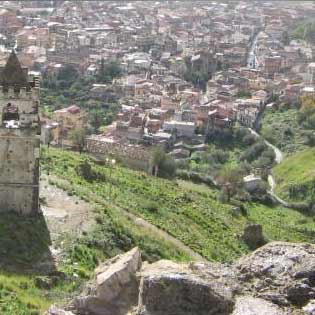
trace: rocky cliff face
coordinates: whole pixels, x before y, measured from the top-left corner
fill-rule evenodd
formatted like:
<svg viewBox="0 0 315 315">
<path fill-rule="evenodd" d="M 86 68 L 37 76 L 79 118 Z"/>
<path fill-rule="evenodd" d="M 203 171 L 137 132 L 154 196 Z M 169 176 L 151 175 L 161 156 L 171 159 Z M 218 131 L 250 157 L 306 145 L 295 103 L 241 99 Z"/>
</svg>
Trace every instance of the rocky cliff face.
<svg viewBox="0 0 315 315">
<path fill-rule="evenodd" d="M 141 264 L 140 252 L 136 248 L 125 254 L 114 258 L 96 270 L 96 280 L 83 295 L 75 300 L 72 306 L 73 314 L 106 315 L 124 315 L 128 314 L 139 315 L 274 315 L 315 315 L 315 246 L 308 244 L 296 244 L 275 242 L 267 244 L 249 255 L 242 258 L 230 266 L 217 263 L 201 263 L 179 264 L 169 261 L 161 261 L 151 264 L 145 263 Z"/>
</svg>

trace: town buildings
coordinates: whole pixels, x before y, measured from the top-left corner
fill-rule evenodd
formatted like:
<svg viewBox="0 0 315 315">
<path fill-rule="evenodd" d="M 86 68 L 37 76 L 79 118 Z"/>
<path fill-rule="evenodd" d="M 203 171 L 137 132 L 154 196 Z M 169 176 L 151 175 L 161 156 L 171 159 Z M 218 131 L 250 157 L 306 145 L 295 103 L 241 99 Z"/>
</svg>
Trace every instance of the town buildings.
<svg viewBox="0 0 315 315">
<path fill-rule="evenodd" d="M 121 76 L 110 82 L 96 82 L 87 94 L 88 103 L 57 110 L 51 118 L 43 117 L 43 131 L 50 129 L 54 134 L 55 144 L 64 145 L 68 140 L 68 134 L 72 129 L 86 128 L 90 105 L 96 103 L 101 110 L 110 106 L 117 106 L 117 113 L 112 124 L 97 134 L 87 136 L 88 150 L 98 151 L 97 147 L 112 147 L 115 154 L 128 151 L 133 146 L 150 153 L 152 146 L 161 145 L 170 153 L 176 149 L 176 144 L 182 142 L 202 144 L 209 132 L 215 129 L 220 130 L 232 128 L 237 124 L 252 127 L 267 104 L 277 97 L 283 102 L 298 103 L 300 95 L 314 94 L 314 47 L 304 41 L 288 39 L 285 33 L 292 24 L 315 13 L 313 7 L 308 5 L 308 10 L 294 3 L 273 2 L 259 4 L 242 1 L 230 3 L 196 1 L 177 3 L 140 1 L 128 3 L 105 1 L 61 1 L 56 8 L 38 7 L 38 2 L 28 3 L 27 7 L 22 7 L 19 2 L 2 8 L 0 12 L 0 32 L 7 47 L 11 45 L 4 30 L 10 28 L 21 61 L 29 67 L 38 70 L 44 75 L 57 72 L 67 65 L 74 66 L 82 77 L 96 77 L 103 59 L 106 64 L 115 61 L 121 69 Z M 8 54 L 5 49 L 0 55 L 0 63 Z M 32 8 L 37 15 L 32 19 L 28 11 Z M 173 156 L 181 156 L 179 152 L 173 152 Z"/>
</svg>

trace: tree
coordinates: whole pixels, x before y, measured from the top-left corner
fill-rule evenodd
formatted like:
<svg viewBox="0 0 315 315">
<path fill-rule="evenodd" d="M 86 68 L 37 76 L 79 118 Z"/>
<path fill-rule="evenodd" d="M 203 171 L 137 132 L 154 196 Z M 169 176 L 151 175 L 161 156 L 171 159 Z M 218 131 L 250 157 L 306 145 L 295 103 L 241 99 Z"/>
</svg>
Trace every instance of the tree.
<svg viewBox="0 0 315 315">
<path fill-rule="evenodd" d="M 57 78 L 57 80 L 68 81 L 66 82 L 71 82 L 75 81 L 78 77 L 78 72 L 75 68 L 75 67 L 71 65 L 67 65 L 63 67 L 58 71 Z"/>
<path fill-rule="evenodd" d="M 98 109 L 94 109 L 89 112 L 89 118 L 90 124 L 94 133 L 96 133 L 98 132 L 100 127 L 103 125 L 104 121 L 104 113 L 102 110 Z"/>
<path fill-rule="evenodd" d="M 309 146 L 314 147 L 315 145 L 315 136 L 314 132 L 310 131 L 306 133 L 307 143 Z"/>
<path fill-rule="evenodd" d="M 107 80 L 106 75 L 105 62 L 103 58 L 102 57 L 100 67 L 97 74 L 97 82 L 102 83 L 106 82 Z"/>
<path fill-rule="evenodd" d="M 245 98 L 249 98 L 251 97 L 251 93 L 248 91 L 244 90 L 240 90 L 237 94 L 237 98 L 243 98 L 247 99 Z"/>
<path fill-rule="evenodd" d="M 230 198 L 234 195 L 242 188 L 243 184 L 243 173 L 241 169 L 237 167 L 227 166 L 225 166 L 220 172 L 217 178 L 217 180 L 218 184 L 222 186 L 223 191 L 227 197 L 227 201 L 230 201 Z"/>
<path fill-rule="evenodd" d="M 168 178 L 172 178 L 175 176 L 176 170 L 176 164 L 174 160 L 171 156 L 165 155 L 165 157 L 162 161 L 159 168 L 160 172 L 159 175 L 162 177 Z"/>
<path fill-rule="evenodd" d="M 79 150 L 80 154 L 81 154 L 85 146 L 86 130 L 82 128 L 78 128 L 71 131 L 69 137 L 71 140 L 74 146 Z"/>
<path fill-rule="evenodd" d="M 49 149 L 51 143 L 54 139 L 54 137 L 53 133 L 51 129 L 48 129 L 47 141 L 47 145 Z"/>
<path fill-rule="evenodd" d="M 303 125 L 304 128 L 308 130 L 314 130 L 315 128 L 315 97 L 309 96 L 305 96 L 301 98 L 301 109 L 299 110 L 298 117 L 298 122 Z"/>
<path fill-rule="evenodd" d="M 116 61 L 112 61 L 106 64 L 105 63 L 104 59 L 102 57 L 100 67 L 98 71 L 96 79 L 98 83 L 110 83 L 115 78 L 121 76 L 121 69 L 119 65 Z"/>
<path fill-rule="evenodd" d="M 163 148 L 162 147 L 158 147 L 153 151 L 152 155 L 152 159 L 153 171 L 154 176 L 159 176 L 169 178 L 171 178 L 175 176 L 176 169 L 176 165 L 174 159 L 166 154 Z"/>
<path fill-rule="evenodd" d="M 204 90 L 206 90 L 206 85 L 211 76 L 207 71 L 195 71 L 187 70 L 185 74 L 184 75 L 185 80 L 193 83 L 194 85 L 195 86 L 200 88 Z"/>
<path fill-rule="evenodd" d="M 162 162 L 165 158 L 165 152 L 162 147 L 158 147 L 154 149 L 152 154 L 152 158 L 153 172 L 154 176 L 157 176 L 159 171 L 159 167 Z"/>
</svg>

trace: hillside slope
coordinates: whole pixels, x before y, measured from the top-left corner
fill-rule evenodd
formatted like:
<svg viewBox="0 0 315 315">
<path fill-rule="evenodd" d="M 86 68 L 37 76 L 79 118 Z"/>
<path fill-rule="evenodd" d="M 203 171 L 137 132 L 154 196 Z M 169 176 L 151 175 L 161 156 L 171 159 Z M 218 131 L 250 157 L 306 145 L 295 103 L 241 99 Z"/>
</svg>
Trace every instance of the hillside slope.
<svg viewBox="0 0 315 315">
<path fill-rule="evenodd" d="M 262 122 L 261 120 L 262 127 L 260 132 L 263 137 L 271 143 L 273 144 L 286 154 L 289 155 L 307 148 L 305 144 L 307 140 L 305 135 L 305 131 L 302 126 L 298 122 L 298 118 L 297 120 L 299 110 L 295 108 L 290 109 L 274 110 L 266 110 L 262 116 Z"/>
<path fill-rule="evenodd" d="M 275 178 L 277 186 L 276 187 L 276 191 L 280 196 L 286 200 L 291 201 L 302 201 L 313 202 L 314 198 L 315 186 L 315 148 L 311 148 L 300 152 L 293 155 L 287 158 L 279 165 L 275 167 L 273 171 Z"/>
<path fill-rule="evenodd" d="M 277 207 L 270 208 L 264 205 L 249 203 L 245 204 L 247 215 L 241 215 L 230 205 L 221 203 L 217 199 L 217 191 L 206 189 L 198 189 L 201 186 L 181 183 L 153 177 L 141 172 L 134 171 L 118 166 L 111 169 L 106 166 L 96 164 L 90 160 L 93 170 L 100 178 L 96 180 L 87 180 L 78 175 L 78 165 L 89 157 L 71 152 L 67 152 L 54 149 L 44 152 L 43 163 L 44 170 L 59 178 L 67 180 L 68 185 L 62 184 L 63 188 L 89 201 L 96 201 L 104 205 L 119 222 L 121 214 L 118 210 L 123 209 L 136 215 L 159 227 L 178 239 L 195 251 L 210 260 L 225 261 L 230 261 L 249 251 L 248 247 L 239 239 L 247 223 L 254 222 L 262 224 L 267 238 L 271 240 L 302 241 L 313 241 L 315 222 L 310 218 L 296 211 Z"/>
<path fill-rule="evenodd" d="M 152 262 L 162 259 L 171 259 L 177 261 L 188 261 L 192 258 L 171 242 L 168 242 L 157 234 L 138 225 L 126 213 L 145 220 L 174 237 L 208 260 L 231 261 L 251 251 L 242 241 L 240 236 L 248 223 L 261 223 L 267 240 L 281 240 L 295 242 L 315 242 L 315 223 L 313 219 L 296 211 L 279 207 L 270 207 L 255 203 L 244 203 L 247 213 L 242 214 L 233 206 L 219 202 L 217 198 L 217 191 L 186 181 L 170 181 L 127 169 L 118 165 L 111 169 L 96 162 L 86 155 L 53 149 L 43 151 L 42 160 L 42 171 L 49 174 L 43 184 L 49 194 L 51 185 L 55 185 L 67 192 L 65 199 L 71 199 L 74 205 L 80 206 L 79 196 L 89 205 L 96 221 L 89 231 L 80 231 L 80 235 L 68 233 L 56 238 L 56 231 L 48 229 L 43 218 L 24 219 L 15 215 L 2 215 L 0 219 L 0 246 L 2 255 L 0 255 L 0 313 L 4 315 L 38 315 L 48 308 L 49 304 L 62 302 L 66 297 L 70 297 L 78 291 L 82 283 L 93 276 L 93 270 L 99 262 L 137 246 L 142 250 L 143 258 Z M 34 267 L 50 260 L 50 245 L 62 249 L 62 259 L 56 267 L 60 271 L 67 275 L 50 288 L 37 286 L 38 278 L 44 277 L 44 283 L 52 278 Z M 86 180 L 79 171 L 82 164 L 90 166 L 94 179 Z M 56 208 L 55 197 L 51 196 L 41 201 L 50 208 L 53 199 Z M 81 163 L 87 159 L 89 163 Z"/>
</svg>

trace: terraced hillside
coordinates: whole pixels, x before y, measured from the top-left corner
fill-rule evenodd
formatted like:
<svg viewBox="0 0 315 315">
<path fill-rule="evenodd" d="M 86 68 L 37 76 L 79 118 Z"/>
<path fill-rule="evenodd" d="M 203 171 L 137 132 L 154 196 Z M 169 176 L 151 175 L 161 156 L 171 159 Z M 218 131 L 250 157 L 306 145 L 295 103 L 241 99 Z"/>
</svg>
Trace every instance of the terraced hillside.
<svg viewBox="0 0 315 315">
<path fill-rule="evenodd" d="M 87 200 L 92 201 L 104 206 L 108 212 L 118 220 L 122 209 L 144 219 L 162 229 L 182 242 L 207 259 L 222 261 L 230 261 L 249 251 L 247 247 L 240 239 L 244 226 L 250 222 L 256 222 L 262 224 L 267 238 L 273 240 L 304 241 L 312 241 L 315 224 L 313 220 L 296 211 L 275 207 L 271 208 L 264 205 L 250 203 L 244 204 L 248 215 L 241 215 L 235 211 L 233 206 L 219 202 L 217 198 L 217 191 L 206 189 L 200 189 L 201 186 L 193 185 L 189 183 L 172 181 L 153 177 L 141 172 L 134 171 L 118 166 L 112 168 L 94 163 L 90 160 L 89 164 L 97 179 L 88 180 L 78 174 L 78 165 L 89 157 L 82 155 L 53 149 L 44 152 L 43 162 L 44 170 L 55 176 L 54 183 L 60 186 L 71 194 L 75 194 Z"/>
</svg>

